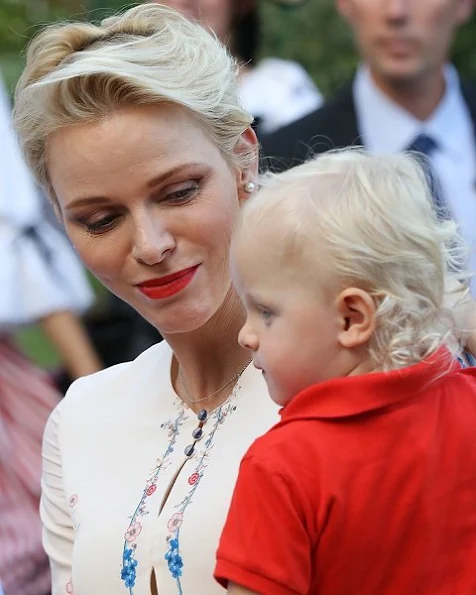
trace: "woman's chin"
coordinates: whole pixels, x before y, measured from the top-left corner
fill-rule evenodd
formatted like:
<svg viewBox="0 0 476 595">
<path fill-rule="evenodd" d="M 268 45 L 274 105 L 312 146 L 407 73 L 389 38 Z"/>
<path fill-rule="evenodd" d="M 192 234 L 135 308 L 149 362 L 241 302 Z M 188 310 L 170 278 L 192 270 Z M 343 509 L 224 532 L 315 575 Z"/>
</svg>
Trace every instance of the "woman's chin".
<svg viewBox="0 0 476 595">
<path fill-rule="evenodd" d="M 194 332 L 200 329 L 206 325 L 214 315 L 217 309 L 196 306 L 193 308 L 188 307 L 183 309 L 179 308 L 173 313 L 169 310 L 168 312 L 140 312 L 145 319 L 153 326 L 158 329 L 163 336 Z"/>
</svg>

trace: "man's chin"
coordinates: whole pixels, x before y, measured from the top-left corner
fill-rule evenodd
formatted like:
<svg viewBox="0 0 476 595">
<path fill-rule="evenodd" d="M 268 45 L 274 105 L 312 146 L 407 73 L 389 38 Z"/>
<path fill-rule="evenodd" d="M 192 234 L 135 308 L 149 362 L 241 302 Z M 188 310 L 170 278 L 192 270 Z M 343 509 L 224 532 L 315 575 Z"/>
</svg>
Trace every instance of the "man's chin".
<svg viewBox="0 0 476 595">
<path fill-rule="evenodd" d="M 412 86 L 421 79 L 424 69 L 420 63 L 415 60 L 408 59 L 406 60 L 388 59 L 372 68 L 373 78 L 377 84 L 382 83 L 390 87 L 401 88 Z"/>
</svg>

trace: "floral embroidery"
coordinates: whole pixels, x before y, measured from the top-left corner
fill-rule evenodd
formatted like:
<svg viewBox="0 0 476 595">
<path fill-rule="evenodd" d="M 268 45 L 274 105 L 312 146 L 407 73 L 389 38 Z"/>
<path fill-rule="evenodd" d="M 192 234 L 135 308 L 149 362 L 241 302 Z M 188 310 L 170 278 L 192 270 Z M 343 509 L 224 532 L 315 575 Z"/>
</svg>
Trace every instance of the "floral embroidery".
<svg viewBox="0 0 476 595">
<path fill-rule="evenodd" d="M 153 484 L 149 486 L 146 491 L 146 496 L 149 497 L 155 492 L 157 487 L 156 484 Z"/>
<path fill-rule="evenodd" d="M 130 543 L 134 542 L 142 530 L 142 526 L 140 522 L 136 522 L 131 526 L 125 534 L 125 542 L 126 540 L 129 544 Z"/>
<path fill-rule="evenodd" d="M 173 533 L 175 531 L 181 526 L 183 518 L 183 514 L 181 513 L 175 513 L 171 518 L 168 523 L 168 528 L 169 532 Z"/>
<path fill-rule="evenodd" d="M 170 457 L 173 451 L 178 437 L 181 425 L 187 417 L 185 407 L 181 406 L 177 419 L 168 421 L 160 427 L 166 428 L 170 439 L 163 457 L 158 459 L 156 465 L 147 481 L 140 501 L 134 513 L 130 519 L 129 525 L 125 533 L 121 573 L 121 578 L 129 592 L 129 595 L 133 595 L 133 589 L 136 579 L 138 562 L 136 558 L 137 543 L 135 541 L 142 529 L 142 525 L 137 519 L 144 516 L 149 513 L 145 502 L 147 498 L 155 492 L 157 484 L 157 480 L 162 470 L 166 468 Z"/>
<path fill-rule="evenodd" d="M 176 581 L 179 595 L 183 594 L 180 577 L 182 576 L 183 560 L 180 554 L 180 530 L 185 512 L 192 500 L 194 494 L 199 485 L 210 456 L 210 453 L 213 447 L 213 440 L 216 432 L 229 414 L 236 410 L 236 406 L 232 402 L 233 398 L 239 388 L 237 383 L 230 397 L 225 403 L 214 411 L 209 419 L 208 423 L 213 422 L 212 429 L 211 429 L 201 451 L 197 454 L 197 465 L 194 472 L 188 477 L 188 482 L 191 487 L 188 493 L 182 501 L 174 507 L 178 511 L 169 519 L 168 526 L 169 534 L 166 539 L 168 545 L 168 549 L 165 555 L 169 570 L 172 576 Z"/>
<path fill-rule="evenodd" d="M 132 557 L 136 547 L 124 549 L 123 558 L 123 566 L 121 572 L 121 578 L 124 582 L 126 587 L 132 592 L 131 588 L 135 586 L 136 574 L 136 569 L 138 562 Z"/>
<path fill-rule="evenodd" d="M 67 582 L 66 587 L 66 593 L 69 595 L 74 595 L 74 592 L 72 579 L 71 579 Z"/>
<path fill-rule="evenodd" d="M 173 577 L 178 580 L 182 575 L 183 560 L 179 554 L 178 543 L 178 539 L 169 539 L 169 549 L 165 555 L 165 558 L 168 564 L 168 567 Z M 183 593 L 181 588 L 179 585 L 180 593 Z"/>
<path fill-rule="evenodd" d="M 199 479 L 200 478 L 199 474 L 195 472 L 188 478 L 188 481 L 189 485 L 193 486 Z"/>
<path fill-rule="evenodd" d="M 179 595 L 183 594 L 180 578 L 183 572 L 183 561 L 180 551 L 179 537 L 185 511 L 190 503 L 203 475 L 208 462 L 213 443 L 214 435 L 229 414 L 236 410 L 236 406 L 231 403 L 240 387 L 237 384 L 228 400 L 211 414 L 208 423 L 212 421 L 213 425 L 201 451 L 196 455 L 197 465 L 195 470 L 188 478 L 190 489 L 183 501 L 175 506 L 176 511 L 169 520 L 167 526 L 169 534 L 166 538 L 167 550 L 165 557 L 170 573 L 176 582 Z M 137 539 L 142 530 L 142 525 L 138 519 L 149 514 L 146 501 L 157 490 L 157 481 L 161 472 L 170 464 L 170 457 L 174 449 L 183 423 L 188 417 L 187 413 L 188 409 L 182 403 L 177 419 L 167 421 L 161 425 L 170 439 L 164 455 L 158 461 L 145 485 L 141 499 L 134 513 L 130 518 L 130 523 L 125 533 L 121 574 L 121 578 L 128 590 L 129 595 L 134 595 L 138 562 L 136 558 L 136 552 L 138 548 Z"/>
</svg>

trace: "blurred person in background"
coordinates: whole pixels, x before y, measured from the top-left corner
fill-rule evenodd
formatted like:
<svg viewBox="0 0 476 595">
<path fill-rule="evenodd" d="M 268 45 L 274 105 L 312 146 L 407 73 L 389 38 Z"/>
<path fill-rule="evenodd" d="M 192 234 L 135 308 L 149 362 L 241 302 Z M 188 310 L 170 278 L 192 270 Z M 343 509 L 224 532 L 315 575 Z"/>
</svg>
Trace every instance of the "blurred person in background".
<svg viewBox="0 0 476 595">
<path fill-rule="evenodd" d="M 418 151 L 426 156 L 434 182 L 434 196 L 437 206 L 459 223 L 461 232 L 472 251 L 471 270 L 476 271 L 476 85 L 461 83 L 457 71 L 448 61 L 455 31 L 472 16 L 474 0 L 336 0 L 336 7 L 352 28 L 361 58 L 361 63 L 352 82 L 335 95 L 320 109 L 264 138 L 263 147 L 265 155 L 271 159 L 275 169 L 283 169 L 301 162 L 311 153 L 319 153 L 329 149 L 360 145 L 377 153 L 390 153 L 406 150 Z"/>
<path fill-rule="evenodd" d="M 98 371 L 101 366 L 78 317 L 92 302 L 93 296 L 82 268 L 66 238 L 44 220 L 41 198 L 23 161 L 11 123 L 10 105 L 6 92 L 0 83 L 0 233 L 0 565 L 0 587 L 6 595 L 46 595 L 51 587 L 48 561 L 41 544 L 41 526 L 39 515 L 42 434 L 48 417 L 61 396 L 49 374 L 33 365 L 14 345 L 12 334 L 21 326 L 38 322 L 58 352 L 70 377 L 75 378 Z"/>
<path fill-rule="evenodd" d="M 270 57 L 257 61 L 261 34 L 261 24 L 259 10 L 259 0 L 157 0 L 157 3 L 169 6 L 200 22 L 205 27 L 210 28 L 240 62 L 242 66 L 238 80 L 240 97 L 246 110 L 255 117 L 255 126 L 258 134 L 271 132 L 313 111 L 322 104 L 323 98 L 312 79 L 301 65 L 293 61 Z M 302 4 L 301 0 L 273 0 L 276 4 L 289 6 Z"/>
</svg>

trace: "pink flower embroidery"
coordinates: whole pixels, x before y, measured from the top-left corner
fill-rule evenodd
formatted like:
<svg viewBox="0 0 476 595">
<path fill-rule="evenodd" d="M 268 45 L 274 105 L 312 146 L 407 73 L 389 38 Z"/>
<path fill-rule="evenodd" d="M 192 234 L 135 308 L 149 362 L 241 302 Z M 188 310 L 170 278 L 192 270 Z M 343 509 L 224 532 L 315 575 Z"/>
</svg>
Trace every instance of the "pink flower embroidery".
<svg viewBox="0 0 476 595">
<path fill-rule="evenodd" d="M 199 475 L 197 472 L 194 472 L 188 479 L 188 481 L 189 485 L 193 486 L 198 481 L 200 476 Z"/>
<path fill-rule="evenodd" d="M 69 595 L 74 595 L 74 592 L 72 579 L 70 579 L 66 585 L 66 593 Z"/>
<path fill-rule="evenodd" d="M 142 526 L 140 522 L 137 522 L 130 526 L 130 527 L 126 533 L 125 534 L 125 540 L 129 543 L 130 543 L 134 542 L 141 532 L 142 530 Z"/>
<path fill-rule="evenodd" d="M 77 494 L 73 494 L 70 498 L 69 501 L 69 505 L 70 507 L 74 507 L 77 504 L 78 500 L 79 499 Z"/>
<path fill-rule="evenodd" d="M 151 496 L 156 490 L 156 484 L 152 484 L 147 488 L 146 492 L 146 496 Z"/>
<path fill-rule="evenodd" d="M 183 520 L 183 514 L 181 513 L 175 513 L 170 519 L 167 526 L 168 526 L 168 530 L 172 533 L 176 531 L 181 525 Z"/>
</svg>

